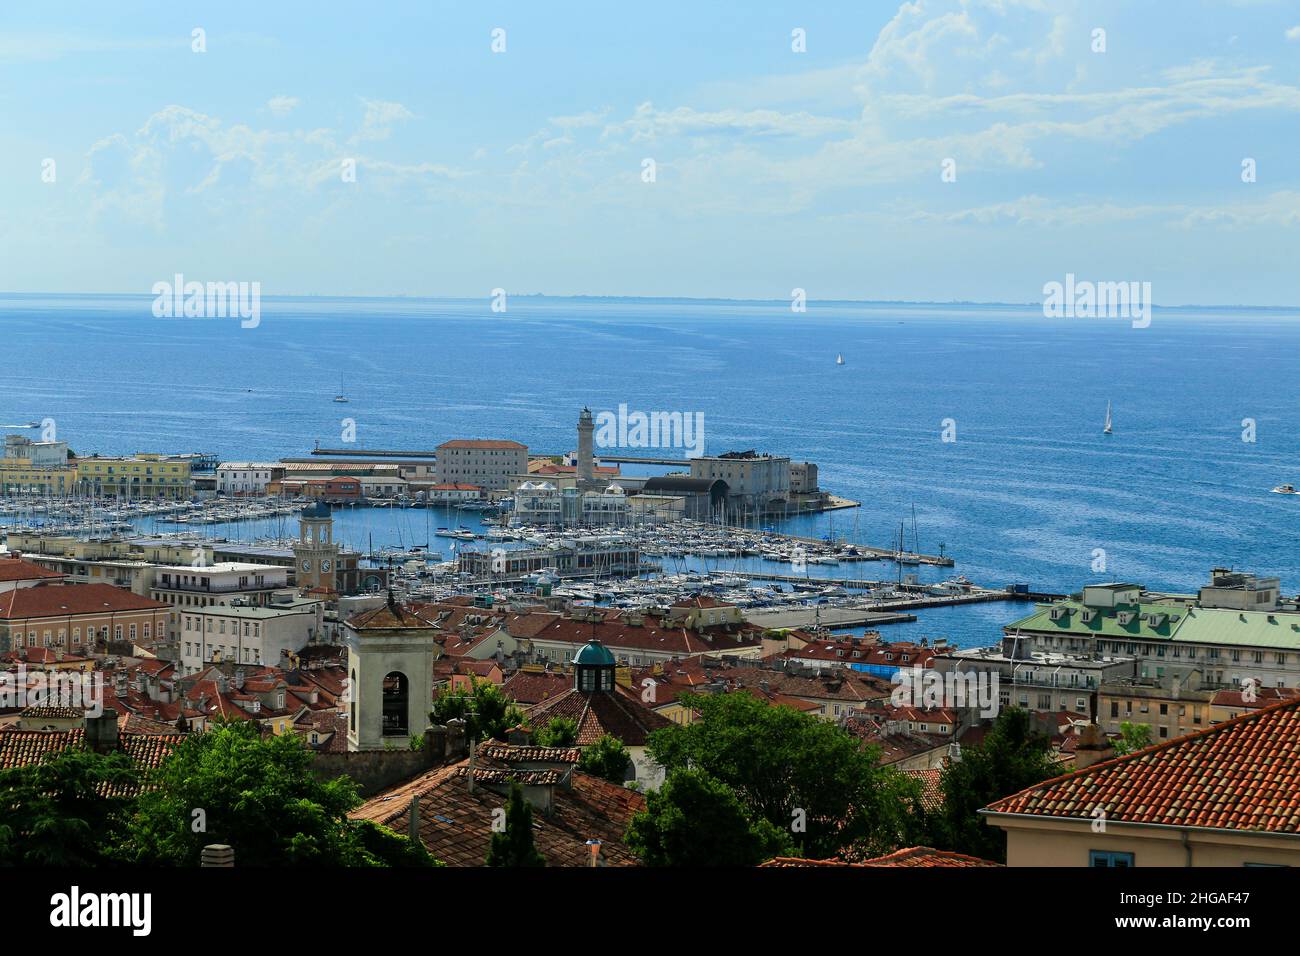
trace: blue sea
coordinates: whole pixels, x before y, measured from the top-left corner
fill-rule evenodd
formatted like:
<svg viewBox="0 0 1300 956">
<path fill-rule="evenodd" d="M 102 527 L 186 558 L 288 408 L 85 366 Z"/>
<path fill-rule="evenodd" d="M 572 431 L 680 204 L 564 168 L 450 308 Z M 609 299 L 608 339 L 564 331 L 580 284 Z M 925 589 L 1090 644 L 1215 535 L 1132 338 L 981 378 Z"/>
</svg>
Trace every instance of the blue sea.
<svg viewBox="0 0 1300 956">
<path fill-rule="evenodd" d="M 1090 581 L 1124 579 L 1160 588 L 1195 589 L 1216 564 L 1281 576 L 1285 592 L 1300 591 L 1300 498 L 1269 493 L 1280 483 L 1300 484 L 1300 325 L 1293 310 L 1160 308 L 1146 329 L 1122 319 L 1047 319 L 1040 306 L 809 303 L 807 313 L 793 313 L 788 303 L 511 297 L 507 313 L 492 313 L 484 300 L 372 299 L 264 299 L 259 327 L 243 329 L 237 319 L 154 319 L 149 297 L 3 295 L 0 300 L 5 386 L 0 391 L 0 425 L 6 431 L 49 416 L 77 454 L 203 450 L 227 459 L 273 459 L 341 445 L 341 418 L 354 418 L 360 448 L 428 448 L 453 437 L 503 437 L 523 441 L 533 452 L 562 453 L 576 446 L 574 425 L 580 408 L 703 413 L 708 453 L 755 448 L 818 463 L 822 488 L 862 502 L 862 507 L 789 522 L 782 530 L 839 536 L 888 547 L 903 522 L 909 546 L 956 557 L 954 571 L 922 569 L 923 580 L 960 572 L 980 584 L 1024 582 L 1036 590 L 1068 592 Z M 917 624 L 891 628 L 891 637 L 947 636 L 963 644 L 990 641 L 1022 608 L 995 604 L 927 612 Z M 340 517 L 340 535 L 355 545 L 424 539 L 423 514 L 360 510 Z M 866 563 L 852 573 L 890 578 L 892 565 Z M 1114 435 L 1101 434 L 1107 401 L 1113 406 Z M 945 419 L 951 419 L 956 441 L 943 441 Z M 350 404 L 331 402 L 342 386 Z"/>
</svg>

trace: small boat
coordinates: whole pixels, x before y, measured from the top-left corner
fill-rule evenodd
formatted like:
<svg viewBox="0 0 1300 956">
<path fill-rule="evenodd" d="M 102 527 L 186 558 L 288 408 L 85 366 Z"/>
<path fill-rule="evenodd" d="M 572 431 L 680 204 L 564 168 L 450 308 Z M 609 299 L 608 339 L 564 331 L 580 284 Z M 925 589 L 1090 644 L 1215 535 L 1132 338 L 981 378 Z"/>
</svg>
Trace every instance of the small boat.
<svg viewBox="0 0 1300 956">
<path fill-rule="evenodd" d="M 845 360 L 841 352 L 840 354 L 837 354 L 836 363 L 837 365 L 841 366 L 845 364 Z"/>
<path fill-rule="evenodd" d="M 1285 494 L 1300 494 L 1295 487 L 1290 484 L 1283 484 L 1272 489 L 1272 493 Z"/>
<path fill-rule="evenodd" d="M 348 403 L 349 400 L 344 393 L 342 376 L 341 375 L 339 393 L 334 397 L 333 401 L 336 403 Z"/>
<path fill-rule="evenodd" d="M 1109 435 L 1113 433 L 1111 409 L 1111 404 L 1108 399 L 1105 421 L 1103 431 L 1104 434 Z"/>
</svg>

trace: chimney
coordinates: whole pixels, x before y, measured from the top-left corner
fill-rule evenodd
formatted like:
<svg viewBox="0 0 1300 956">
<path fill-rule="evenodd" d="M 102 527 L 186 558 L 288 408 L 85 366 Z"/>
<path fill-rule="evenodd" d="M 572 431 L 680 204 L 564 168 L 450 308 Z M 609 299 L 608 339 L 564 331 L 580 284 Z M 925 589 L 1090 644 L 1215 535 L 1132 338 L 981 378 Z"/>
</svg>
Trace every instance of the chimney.
<svg viewBox="0 0 1300 956">
<path fill-rule="evenodd" d="M 1098 724 L 1090 723 L 1085 728 L 1079 738 L 1079 742 L 1076 747 L 1075 769 L 1083 769 L 1092 765 L 1111 758 L 1116 755 L 1113 747 Z"/>
<path fill-rule="evenodd" d="M 413 842 L 419 842 L 420 836 L 419 795 L 413 794 L 411 798 L 408 810 L 408 821 L 407 834 L 409 839 Z"/>
<path fill-rule="evenodd" d="M 88 713 L 84 719 L 84 733 L 87 746 L 97 753 L 103 754 L 116 751 L 118 744 L 118 712 L 111 708 L 105 708 L 99 716 L 92 716 Z"/>
<path fill-rule="evenodd" d="M 202 847 L 200 867 L 234 867 L 234 849 L 228 845 L 215 844 Z"/>
</svg>

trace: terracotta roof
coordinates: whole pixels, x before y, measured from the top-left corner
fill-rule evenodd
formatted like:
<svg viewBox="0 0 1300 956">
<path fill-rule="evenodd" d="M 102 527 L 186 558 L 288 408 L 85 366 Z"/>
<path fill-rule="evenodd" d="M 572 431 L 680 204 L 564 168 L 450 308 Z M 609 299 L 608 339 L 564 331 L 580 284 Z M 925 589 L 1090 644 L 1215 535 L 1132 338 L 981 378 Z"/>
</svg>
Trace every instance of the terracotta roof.
<svg viewBox="0 0 1300 956">
<path fill-rule="evenodd" d="M 938 811 L 944 804 L 944 795 L 941 784 L 942 768 L 934 768 L 918 770 L 907 770 L 903 771 L 907 776 L 917 781 L 921 789 L 921 806 L 928 811 Z"/>
<path fill-rule="evenodd" d="M 480 440 L 459 439 L 442 442 L 437 448 L 506 449 L 515 449 L 526 450 L 527 446 L 511 440 Z"/>
<path fill-rule="evenodd" d="M 592 745 L 605 733 L 617 738 L 627 746 L 644 746 L 651 732 L 670 725 L 671 721 L 643 705 L 638 699 L 617 684 L 614 692 L 582 692 L 573 687 L 563 694 L 530 707 L 525 712 L 531 727 L 539 727 L 556 717 L 566 717 L 574 720 L 578 727 L 576 743 L 580 746 Z"/>
<path fill-rule="evenodd" d="M 70 614 L 102 613 L 109 610 L 119 612 L 133 610 L 170 610 L 171 606 L 110 585 L 102 584 L 62 584 L 22 588 L 0 593 L 0 618 L 17 619 L 52 617 L 65 617 Z"/>
<path fill-rule="evenodd" d="M 551 747 L 505 744 L 493 741 L 488 741 L 479 746 L 478 753 L 492 760 L 510 764 L 546 762 L 576 764 L 581 758 L 581 747 Z"/>
<path fill-rule="evenodd" d="M 0 560 L 0 582 L 12 582 L 34 580 L 60 579 L 66 576 L 61 573 L 49 570 L 31 562 L 18 558 L 5 558 Z"/>
<path fill-rule="evenodd" d="M 9 769 L 38 762 L 48 756 L 71 748 L 84 746 L 84 732 L 82 728 L 63 731 L 26 731 L 12 730 L 0 734 L 0 769 Z M 155 770 L 183 739 L 184 735 L 118 733 L 118 749 L 128 755 L 140 770 Z M 102 790 L 101 796 L 129 796 L 137 792 L 137 788 L 114 787 Z"/>
<path fill-rule="evenodd" d="M 495 812 L 505 805 L 507 791 L 504 786 L 479 785 L 470 793 L 465 776 L 466 760 L 457 764 L 435 769 L 369 800 L 350 814 L 351 818 L 373 820 L 406 834 L 411 797 L 418 798 L 420 838 L 432 856 L 451 866 L 483 866 L 487 855 Z M 621 841 L 632 816 L 646 806 L 640 793 L 574 770 L 568 787 L 558 783 L 552 789 L 553 809 L 549 815 L 533 809 L 534 844 L 550 866 L 586 866 L 589 858 L 588 839 L 599 839 L 608 865 L 637 865 L 637 861 Z M 504 778 L 526 772 L 497 768 Z"/>
<path fill-rule="evenodd" d="M 536 704 L 564 693 L 575 685 L 573 675 L 553 672 L 541 673 L 518 671 L 504 682 L 501 689 L 510 699 L 522 704 Z"/>
<path fill-rule="evenodd" d="M 982 813 L 1087 819 L 1099 807 L 1111 822 L 1280 833 L 1300 833 L 1300 699 L 1293 698 L 1196 732 L 1047 781 L 990 804 Z"/>
<path fill-rule="evenodd" d="M 684 655 L 694 655 L 761 647 L 761 629 L 751 625 L 718 625 L 698 630 L 672 625 L 662 619 L 645 614 L 642 625 L 631 624 L 621 611 L 606 612 L 603 620 L 595 622 L 558 616 L 530 636 L 532 640 L 565 642 L 578 648 L 596 639 L 613 651 L 628 651 L 643 650 Z M 522 637 L 513 630 L 515 619 L 507 619 L 507 629 L 513 637 Z"/>
<path fill-rule="evenodd" d="M 436 615 L 428 609 L 432 606 L 419 605 L 411 606 L 397 605 L 393 607 L 385 604 L 378 607 L 361 611 L 349 618 L 347 622 L 348 626 L 355 629 L 367 629 L 442 628 L 436 619 Z"/>
</svg>

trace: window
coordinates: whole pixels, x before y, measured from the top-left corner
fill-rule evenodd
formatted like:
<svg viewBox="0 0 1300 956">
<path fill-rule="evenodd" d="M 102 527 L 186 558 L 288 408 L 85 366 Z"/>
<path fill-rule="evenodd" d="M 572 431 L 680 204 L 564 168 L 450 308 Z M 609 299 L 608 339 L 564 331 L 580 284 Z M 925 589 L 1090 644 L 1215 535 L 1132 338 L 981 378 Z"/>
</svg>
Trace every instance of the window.
<svg viewBox="0 0 1300 956">
<path fill-rule="evenodd" d="M 1134 854 L 1130 852 L 1116 852 L 1091 850 L 1089 856 L 1089 866 L 1099 868 L 1132 868 L 1134 864 Z"/>
</svg>

